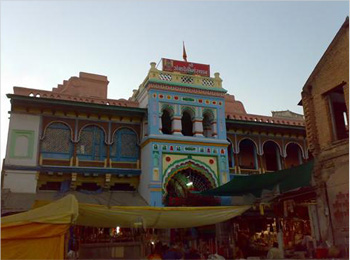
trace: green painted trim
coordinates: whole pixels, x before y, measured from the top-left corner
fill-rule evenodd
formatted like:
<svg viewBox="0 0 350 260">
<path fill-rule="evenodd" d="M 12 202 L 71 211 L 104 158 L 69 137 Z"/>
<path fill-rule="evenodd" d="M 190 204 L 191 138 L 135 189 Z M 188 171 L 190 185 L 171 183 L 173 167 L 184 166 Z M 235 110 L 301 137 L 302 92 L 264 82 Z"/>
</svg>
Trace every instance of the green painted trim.
<svg viewBox="0 0 350 260">
<path fill-rule="evenodd" d="M 23 159 L 32 159 L 33 155 L 34 145 L 34 131 L 28 130 L 20 130 L 14 129 L 12 130 L 11 131 L 10 151 L 10 158 Z M 16 156 L 15 153 L 15 146 L 17 138 L 21 137 L 22 136 L 28 138 L 28 146 L 26 156 Z"/>
<path fill-rule="evenodd" d="M 288 125 L 282 124 L 270 123 L 260 122 L 250 121 L 238 120 L 230 119 L 226 119 L 226 123 L 234 123 L 235 125 L 240 124 L 244 125 L 261 126 L 265 126 L 277 128 L 284 128 L 288 129 L 292 128 L 301 130 L 305 130 L 305 126 Z"/>
<path fill-rule="evenodd" d="M 115 111 L 132 112 L 138 113 L 142 114 L 142 115 L 147 113 L 147 109 L 143 108 L 122 107 L 110 105 L 108 106 L 99 104 L 82 102 L 78 101 L 59 100 L 57 99 L 47 98 L 39 97 L 41 98 L 30 97 L 12 94 L 7 94 L 7 97 L 13 100 L 19 100 L 30 101 L 30 103 L 36 102 L 37 103 L 48 103 L 51 107 L 53 104 L 68 105 L 78 107 L 85 107 L 109 110 Z"/>
<path fill-rule="evenodd" d="M 162 155 L 178 155 L 189 156 L 187 155 L 193 156 L 208 157 L 218 157 L 219 154 L 205 154 L 195 153 L 191 153 L 189 152 L 185 154 L 186 153 L 176 152 L 172 153 L 171 151 L 171 153 L 167 152 L 163 152 Z M 224 149 L 223 147 L 222 149 Z"/>
<path fill-rule="evenodd" d="M 223 89 L 224 88 L 210 87 L 206 87 L 195 85 L 188 84 L 175 82 L 171 82 L 154 79 L 149 79 L 146 85 L 149 83 L 156 83 L 166 85 L 179 86 L 183 87 L 187 87 L 199 89 L 206 90 L 214 91 L 218 92 L 227 93 L 227 90 Z"/>
</svg>

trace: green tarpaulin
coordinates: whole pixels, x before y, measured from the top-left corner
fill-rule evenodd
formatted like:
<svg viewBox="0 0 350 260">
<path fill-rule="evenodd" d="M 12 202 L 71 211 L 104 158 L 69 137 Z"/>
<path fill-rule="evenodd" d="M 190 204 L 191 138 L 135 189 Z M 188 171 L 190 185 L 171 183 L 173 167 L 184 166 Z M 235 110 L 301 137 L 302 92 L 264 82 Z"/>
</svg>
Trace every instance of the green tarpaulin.
<svg viewBox="0 0 350 260">
<path fill-rule="evenodd" d="M 272 190 L 278 188 L 280 193 L 283 193 L 295 189 L 302 187 L 310 186 L 313 166 L 313 161 L 308 162 L 299 166 L 287 169 L 269 173 L 261 174 L 256 174 L 245 176 L 236 175 L 231 181 L 217 188 L 201 192 L 202 195 L 223 196 L 239 196 L 251 193 L 256 197 L 260 197 L 263 190 Z"/>
</svg>

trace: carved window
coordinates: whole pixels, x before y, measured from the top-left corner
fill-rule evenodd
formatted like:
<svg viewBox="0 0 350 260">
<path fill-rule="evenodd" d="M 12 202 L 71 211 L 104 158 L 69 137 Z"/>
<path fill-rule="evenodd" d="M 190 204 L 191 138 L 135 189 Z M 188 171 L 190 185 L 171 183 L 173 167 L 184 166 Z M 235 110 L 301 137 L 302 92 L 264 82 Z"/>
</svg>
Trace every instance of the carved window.
<svg viewBox="0 0 350 260">
<path fill-rule="evenodd" d="M 348 112 L 345 101 L 343 87 L 345 85 L 341 85 L 324 94 L 324 95 L 328 100 L 329 111 L 333 136 L 333 141 L 345 139 L 349 137 L 348 114 Z"/>
<path fill-rule="evenodd" d="M 248 139 L 243 139 L 239 144 L 239 166 L 243 169 L 253 169 L 251 170 L 257 169 L 257 155 L 255 143 L 252 140 Z"/>
<path fill-rule="evenodd" d="M 214 119 L 212 114 L 208 112 L 203 114 L 203 135 L 208 138 L 212 137 L 213 131 L 213 119 Z"/>
<path fill-rule="evenodd" d="M 111 156 L 112 160 L 117 161 L 137 161 L 139 157 L 139 147 L 137 141 L 137 136 L 135 132 L 131 130 L 126 128 L 122 128 L 116 132 L 114 138 L 114 142 L 111 148 Z"/>
<path fill-rule="evenodd" d="M 181 119 L 182 127 L 182 134 L 185 136 L 193 136 L 193 125 L 192 118 L 191 114 L 187 111 L 184 111 Z"/>
<path fill-rule="evenodd" d="M 277 171 L 282 169 L 281 162 L 281 158 L 278 145 L 274 142 L 273 141 L 269 141 L 265 143 L 263 148 L 265 160 L 266 168 L 267 171 Z"/>
<path fill-rule="evenodd" d="M 85 160 L 102 161 L 106 158 L 106 146 L 104 142 L 105 136 L 103 131 L 100 127 L 94 126 L 89 126 L 84 128 L 81 132 L 80 136 L 80 140 L 78 144 L 77 151 L 78 158 L 81 160 Z"/>
<path fill-rule="evenodd" d="M 302 164 L 302 152 L 300 146 L 295 143 L 290 143 L 287 145 L 286 152 L 287 155 L 285 159 L 285 164 L 286 168 L 290 168 Z"/>
<path fill-rule="evenodd" d="M 172 125 L 171 118 L 169 111 L 166 109 L 164 109 L 162 115 L 161 119 L 162 125 L 162 133 L 165 134 L 171 134 L 172 128 L 171 123 Z"/>
<path fill-rule="evenodd" d="M 69 159 L 72 154 L 72 149 L 73 145 L 70 139 L 71 137 L 71 133 L 70 128 L 66 125 L 62 123 L 54 123 L 49 125 L 46 129 L 44 138 L 41 143 L 41 152 L 44 158 L 62 158 Z"/>
<path fill-rule="evenodd" d="M 228 150 L 228 154 L 229 168 L 233 168 L 234 166 L 234 162 L 233 149 L 233 145 L 230 139 L 227 139 L 227 140 L 229 143 Z"/>
</svg>

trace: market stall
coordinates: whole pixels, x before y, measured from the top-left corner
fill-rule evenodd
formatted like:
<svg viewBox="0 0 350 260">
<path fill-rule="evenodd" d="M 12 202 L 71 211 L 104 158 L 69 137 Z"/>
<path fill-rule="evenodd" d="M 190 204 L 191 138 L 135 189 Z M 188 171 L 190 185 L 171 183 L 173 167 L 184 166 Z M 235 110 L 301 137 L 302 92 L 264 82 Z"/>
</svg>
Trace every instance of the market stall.
<svg viewBox="0 0 350 260">
<path fill-rule="evenodd" d="M 64 259 L 65 236 L 71 224 L 76 221 L 78 214 L 78 203 L 74 196 L 67 196 L 62 199 L 49 204 L 44 207 L 31 210 L 30 211 L 2 218 L 1 229 L 1 259 Z"/>
<path fill-rule="evenodd" d="M 144 237 L 148 230 L 161 229 L 188 228 L 209 225 L 225 221 L 241 214 L 250 208 L 249 206 L 191 207 L 148 207 L 126 206 L 114 206 L 110 207 L 103 205 L 79 204 L 73 195 L 68 195 L 62 199 L 48 204 L 40 203 L 41 207 L 22 213 L 2 218 L 1 230 L 2 234 L 2 259 L 63 259 L 68 250 L 69 244 L 64 244 L 69 237 L 77 237 L 74 232 L 82 232 L 82 227 L 94 230 L 89 234 L 100 236 L 99 239 L 108 239 L 102 242 L 110 242 L 110 238 L 115 239 L 114 249 L 109 251 L 107 258 L 112 254 L 117 258 L 125 258 L 126 243 L 117 240 L 128 236 L 109 235 L 118 228 L 120 234 L 129 232 L 131 237 L 135 238 L 139 236 Z M 106 258 L 105 255 L 96 255 L 92 258 Z M 133 242 L 141 243 L 145 241 L 141 239 Z M 92 237 L 92 241 L 97 242 L 96 237 Z M 102 253 L 108 247 L 105 243 L 105 249 L 101 249 Z M 50 250 L 41 250 L 45 248 Z"/>
</svg>

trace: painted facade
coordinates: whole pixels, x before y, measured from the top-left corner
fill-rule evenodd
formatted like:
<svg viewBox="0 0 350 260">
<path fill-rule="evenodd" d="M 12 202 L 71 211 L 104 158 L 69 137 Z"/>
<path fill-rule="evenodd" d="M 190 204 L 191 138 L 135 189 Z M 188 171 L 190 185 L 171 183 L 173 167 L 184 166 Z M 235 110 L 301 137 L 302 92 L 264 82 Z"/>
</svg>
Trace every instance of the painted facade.
<svg viewBox="0 0 350 260">
<path fill-rule="evenodd" d="M 154 206 L 189 205 L 195 201 L 206 203 L 221 203 L 218 201 L 205 202 L 203 198 L 197 196 L 195 192 L 216 187 L 226 183 L 237 174 L 258 174 L 296 166 L 309 158 L 303 118 L 297 117 L 252 115 L 247 113 L 242 103 L 238 101 L 223 88 L 219 73 L 215 73 L 212 78 L 207 70 L 205 76 L 194 73 L 196 64 L 184 63 L 188 67 L 186 73 L 171 71 L 167 68 L 157 69 L 155 63 L 151 63 L 151 67 L 145 79 L 129 100 L 115 100 L 107 98 L 108 77 L 86 73 L 80 73 L 79 77 L 73 77 L 51 91 L 14 87 L 14 94 L 8 94 L 12 105 L 6 157 L 2 172 L 3 184 L 2 193 L 25 193 L 37 195 L 43 191 L 64 194 L 71 191 L 108 192 L 133 192 L 141 195 L 146 204 Z M 25 184 L 19 188 L 16 174 L 27 176 Z M 132 205 L 132 201 L 124 201 L 125 205 Z M 199 68 L 209 68 L 209 64 Z"/>
</svg>

